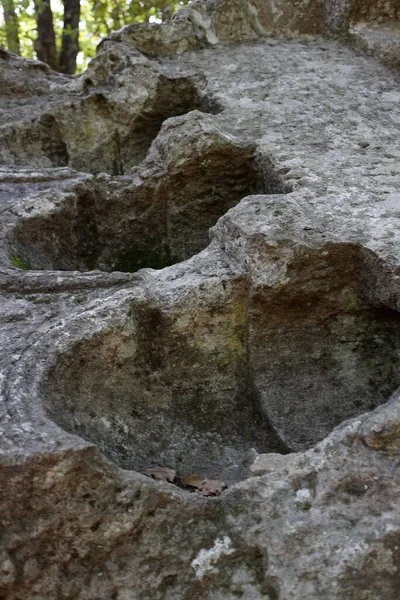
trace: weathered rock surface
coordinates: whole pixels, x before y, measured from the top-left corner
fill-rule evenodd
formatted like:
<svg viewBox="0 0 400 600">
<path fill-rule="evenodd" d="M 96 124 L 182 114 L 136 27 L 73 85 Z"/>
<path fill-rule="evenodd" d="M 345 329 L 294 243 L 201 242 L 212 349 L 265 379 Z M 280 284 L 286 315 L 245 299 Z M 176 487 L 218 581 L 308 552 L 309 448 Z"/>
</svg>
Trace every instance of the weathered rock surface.
<svg viewBox="0 0 400 600">
<path fill-rule="evenodd" d="M 105 40 L 87 72 L 79 78 L 56 75 L 43 65 L 1 53 L 0 146 L 0 308 L 1 327 L 0 480 L 0 598 L 10 600 L 234 600 L 398 600 L 400 591 L 400 474 L 400 288 L 400 88 L 397 76 L 370 58 L 354 54 L 350 48 L 322 38 L 262 39 L 268 33 L 312 33 L 282 10 L 272 18 L 267 2 L 195 2 L 164 27 L 128 27 Z M 138 473 L 155 464 L 176 469 L 182 476 L 221 477 L 230 485 L 218 498 L 203 498 Z M 320 31 L 351 5 L 334 1 L 328 5 Z M 397 17 L 396 4 L 378 4 L 384 19 Z M 294 13 L 298 22 L 322 3 L 300 3 L 311 11 Z M 372 3 L 368 19 L 378 21 Z"/>
</svg>

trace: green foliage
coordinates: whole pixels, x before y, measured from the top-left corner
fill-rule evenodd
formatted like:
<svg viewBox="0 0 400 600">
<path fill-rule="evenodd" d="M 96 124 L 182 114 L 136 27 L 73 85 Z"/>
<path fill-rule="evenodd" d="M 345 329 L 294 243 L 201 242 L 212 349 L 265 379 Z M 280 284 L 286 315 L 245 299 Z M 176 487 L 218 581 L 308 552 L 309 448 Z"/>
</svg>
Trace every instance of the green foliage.
<svg viewBox="0 0 400 600">
<path fill-rule="evenodd" d="M 89 61 L 95 54 L 96 47 L 102 38 L 111 32 L 131 23 L 140 22 L 160 22 L 169 18 L 175 11 L 189 2 L 188 0 L 81 0 L 81 17 L 79 29 L 80 34 L 79 41 L 81 51 L 78 56 L 77 72 L 82 72 L 86 67 Z M 21 55 L 27 58 L 36 58 L 34 44 L 37 35 L 34 6 L 33 0 L 14 0 L 15 11 L 18 21 Z M 61 43 L 61 34 L 63 26 L 63 9 L 62 0 L 51 0 L 55 31 L 59 50 Z M 3 12 L 0 9 L 0 46 L 7 48 L 7 35 Z"/>
<path fill-rule="evenodd" d="M 12 257 L 11 258 L 11 263 L 15 268 L 27 271 L 28 270 L 30 270 L 30 265 L 18 256 L 16 255 Z"/>
<path fill-rule="evenodd" d="M 16 15 L 18 22 L 19 36 L 21 55 L 27 58 L 32 58 L 35 56 L 34 51 L 34 41 L 36 34 L 36 24 L 34 15 L 33 4 L 30 0 L 14 0 L 14 6 Z M 0 11 L 0 46 L 1 46 L 7 49 L 7 33 L 2 9 Z"/>
</svg>

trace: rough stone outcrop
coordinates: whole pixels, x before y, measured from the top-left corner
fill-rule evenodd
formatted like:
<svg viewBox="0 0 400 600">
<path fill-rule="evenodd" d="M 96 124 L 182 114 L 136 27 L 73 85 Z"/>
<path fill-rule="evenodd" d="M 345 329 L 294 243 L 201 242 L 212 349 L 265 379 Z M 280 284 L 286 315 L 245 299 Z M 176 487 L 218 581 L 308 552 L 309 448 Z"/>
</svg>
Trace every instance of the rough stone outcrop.
<svg viewBox="0 0 400 600">
<path fill-rule="evenodd" d="M 86 73 L 76 78 L 55 74 L 44 65 L 0 53 L 0 207 L 1 378 L 0 417 L 0 598 L 10 600 L 360 600 L 398 600 L 400 587 L 399 451 L 400 447 L 400 169 L 399 165 L 400 87 L 395 73 L 332 39 L 311 36 L 301 10 L 288 14 L 297 3 L 264 1 L 214 1 L 194 2 L 167 25 L 127 27 L 104 41 Z M 180 474 L 223 479 L 230 487 L 217 497 L 204 497 L 140 474 L 156 464 L 176 469 Z M 328 2 L 321 30 L 349 4 Z M 321 3 L 301 3 L 314 25 Z M 268 37 L 268 32 L 291 34 L 295 39 Z M 377 22 L 372 3 L 368 19 Z"/>
<path fill-rule="evenodd" d="M 400 71 L 400 18 L 393 22 L 392 21 L 375 24 L 360 24 L 351 28 L 349 32 L 349 38 L 355 48 L 362 52 L 379 59 L 385 65 L 397 71 Z"/>
<path fill-rule="evenodd" d="M 394 21 L 400 19 L 400 7 L 397 0 L 330 0 L 325 7 L 328 27 L 337 32 L 347 32 L 349 28 L 359 23 L 370 23 L 375 25 L 389 21 Z"/>
<path fill-rule="evenodd" d="M 400 5 L 398 0 L 331 0 L 325 4 L 325 15 L 326 29 L 328 33 L 347 39 L 357 50 L 377 58 L 387 66 L 398 71 L 400 67 Z"/>
</svg>

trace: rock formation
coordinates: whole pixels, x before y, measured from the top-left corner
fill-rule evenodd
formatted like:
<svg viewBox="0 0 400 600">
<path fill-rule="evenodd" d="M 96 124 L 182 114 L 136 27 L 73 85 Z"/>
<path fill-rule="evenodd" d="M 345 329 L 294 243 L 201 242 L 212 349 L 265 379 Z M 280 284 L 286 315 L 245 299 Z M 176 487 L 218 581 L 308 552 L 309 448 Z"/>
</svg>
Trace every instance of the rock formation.
<svg viewBox="0 0 400 600">
<path fill-rule="evenodd" d="M 79 78 L 56 74 L 43 64 L 0 53 L 0 269 L 1 310 L 0 493 L 0 600 L 398 600 L 400 592 L 400 392 L 400 114 L 398 1 L 196 0 L 164 25 L 132 25 L 104 39 L 87 71 Z M 154 466 L 170 467 L 180 474 L 223 479 L 229 486 L 219 497 L 204 497 L 141 474 Z"/>
</svg>

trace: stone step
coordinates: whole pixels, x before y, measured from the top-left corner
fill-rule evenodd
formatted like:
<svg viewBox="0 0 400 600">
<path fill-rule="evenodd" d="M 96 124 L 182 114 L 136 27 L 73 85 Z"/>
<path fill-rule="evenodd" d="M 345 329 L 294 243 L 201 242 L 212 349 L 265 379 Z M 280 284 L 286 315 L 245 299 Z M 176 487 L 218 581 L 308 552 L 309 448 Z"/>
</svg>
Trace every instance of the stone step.
<svg viewBox="0 0 400 600">
<path fill-rule="evenodd" d="M 352 44 L 358 49 L 367 54 L 376 58 L 381 62 L 392 69 L 400 71 L 400 20 L 393 22 L 387 22 L 379 24 L 358 24 L 349 30 L 349 36 Z"/>
</svg>

